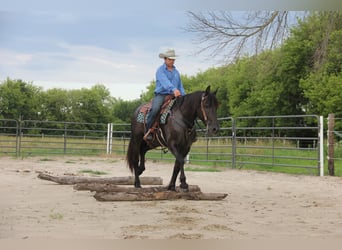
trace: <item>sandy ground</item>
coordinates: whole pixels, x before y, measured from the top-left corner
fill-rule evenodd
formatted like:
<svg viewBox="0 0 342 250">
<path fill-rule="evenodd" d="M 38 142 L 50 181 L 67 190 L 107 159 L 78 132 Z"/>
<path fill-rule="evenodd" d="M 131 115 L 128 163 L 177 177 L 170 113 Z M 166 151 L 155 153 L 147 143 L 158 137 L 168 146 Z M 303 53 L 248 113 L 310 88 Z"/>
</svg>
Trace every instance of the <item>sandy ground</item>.
<svg viewBox="0 0 342 250">
<path fill-rule="evenodd" d="M 108 176 L 127 176 L 131 174 L 122 159 L 109 158 L 65 157 L 35 157 L 23 159 L 15 159 L 8 157 L 0 157 L 0 239 L 280 239 L 284 238 L 313 239 L 342 238 L 342 179 L 334 177 L 300 176 L 231 169 L 221 172 L 186 172 L 188 183 L 200 186 L 203 192 L 220 192 L 229 194 L 223 201 L 188 201 L 184 200 L 128 202 L 99 202 L 94 199 L 91 192 L 73 190 L 72 186 L 60 185 L 37 178 L 38 172 L 42 171 L 56 175 L 71 174 L 83 175 L 78 172 L 85 169 L 106 171 Z M 159 176 L 163 178 L 164 184 L 168 183 L 172 170 L 172 164 L 147 162 L 147 169 L 143 176 Z"/>
</svg>

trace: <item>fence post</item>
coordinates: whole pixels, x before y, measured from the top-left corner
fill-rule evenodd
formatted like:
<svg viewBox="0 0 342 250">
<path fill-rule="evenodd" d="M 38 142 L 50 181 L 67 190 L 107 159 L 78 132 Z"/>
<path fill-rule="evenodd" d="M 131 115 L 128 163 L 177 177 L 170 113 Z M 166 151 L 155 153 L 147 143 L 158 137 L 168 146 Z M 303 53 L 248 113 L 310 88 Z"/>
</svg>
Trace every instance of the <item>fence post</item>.
<svg viewBox="0 0 342 250">
<path fill-rule="evenodd" d="M 209 137 L 206 137 L 206 159 L 208 162 L 209 156 Z"/>
<path fill-rule="evenodd" d="M 67 148 L 67 123 L 64 123 L 64 146 L 63 150 L 64 154 L 66 154 Z"/>
<path fill-rule="evenodd" d="M 21 121 L 20 116 L 17 122 L 16 120 L 17 124 L 16 135 L 16 157 L 20 157 L 21 155 Z"/>
<path fill-rule="evenodd" d="M 275 161 L 275 137 L 274 139 L 275 135 L 275 119 L 276 118 L 272 117 L 272 167 L 274 167 Z"/>
<path fill-rule="evenodd" d="M 112 137 L 113 127 L 113 123 L 108 123 L 107 126 L 107 151 L 106 149 L 107 154 L 111 154 L 112 150 Z"/>
<path fill-rule="evenodd" d="M 236 168 L 236 122 L 233 118 L 232 121 L 232 168 Z"/>
<path fill-rule="evenodd" d="M 186 155 L 185 159 L 185 163 L 188 164 L 190 163 L 190 152 Z"/>
<path fill-rule="evenodd" d="M 320 176 L 324 176 L 324 142 L 324 133 L 323 135 L 324 127 L 324 121 L 323 116 L 319 116 L 319 146 L 320 144 L 319 153 L 319 160 Z"/>
<path fill-rule="evenodd" d="M 327 155 L 328 161 L 328 169 L 329 175 L 334 176 L 334 135 L 333 130 L 334 132 L 335 115 L 333 114 L 329 114 L 328 117 L 328 129 L 327 133 L 328 141 L 328 157 Z"/>
</svg>

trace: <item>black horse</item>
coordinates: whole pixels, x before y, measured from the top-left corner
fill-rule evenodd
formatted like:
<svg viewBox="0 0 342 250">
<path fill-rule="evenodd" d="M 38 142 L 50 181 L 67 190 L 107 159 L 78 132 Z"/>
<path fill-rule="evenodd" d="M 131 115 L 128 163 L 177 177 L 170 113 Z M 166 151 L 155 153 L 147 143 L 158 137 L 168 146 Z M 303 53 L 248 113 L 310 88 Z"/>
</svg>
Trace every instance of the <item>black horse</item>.
<svg viewBox="0 0 342 250">
<path fill-rule="evenodd" d="M 160 124 L 156 137 L 151 143 L 146 143 L 143 139 L 145 131 L 145 124 L 137 121 L 137 117 L 141 107 L 137 108 L 132 117 L 131 124 L 131 136 L 127 154 L 127 158 L 128 166 L 135 176 L 135 182 L 134 186 L 138 188 L 141 186 L 139 177 L 145 169 L 145 155 L 147 151 L 159 146 L 167 147 L 175 157 L 175 162 L 172 176 L 169 184 L 168 189 L 174 191 L 177 177 L 180 171 L 180 187 L 184 190 L 189 190 L 184 171 L 184 159 L 190 150 L 192 144 L 196 138 L 195 122 L 197 118 L 203 121 L 206 126 L 208 136 L 218 133 L 219 127 L 216 114 L 218 106 L 218 101 L 216 97 L 216 92 L 210 93 L 210 86 L 208 86 L 205 91 L 197 91 L 177 98 L 171 110 L 171 114 L 166 119 L 165 124 Z"/>
</svg>

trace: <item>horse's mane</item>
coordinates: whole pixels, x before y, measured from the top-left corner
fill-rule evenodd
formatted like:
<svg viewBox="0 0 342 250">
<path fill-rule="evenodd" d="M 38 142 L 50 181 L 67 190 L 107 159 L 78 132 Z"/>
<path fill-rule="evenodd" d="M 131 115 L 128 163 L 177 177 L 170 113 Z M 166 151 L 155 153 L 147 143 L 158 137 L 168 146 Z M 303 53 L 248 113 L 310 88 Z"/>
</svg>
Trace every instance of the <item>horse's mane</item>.
<svg viewBox="0 0 342 250">
<path fill-rule="evenodd" d="M 177 105 L 174 105 L 180 107 L 185 103 L 183 102 L 188 102 L 193 103 L 196 99 L 197 101 L 198 96 L 204 93 L 202 92 L 204 91 L 195 91 L 197 92 L 193 92 L 180 97 L 176 99 L 176 103 L 175 104 Z"/>
<path fill-rule="evenodd" d="M 206 92 L 204 91 L 196 91 L 185 95 L 178 98 L 177 99 L 175 103 L 177 105 L 174 105 L 180 107 L 182 106 L 184 102 L 189 102 L 193 104 L 198 100 L 198 97 L 201 101 L 202 95 Z M 208 101 L 210 106 L 213 105 L 215 105 L 216 109 L 218 106 L 218 101 L 215 95 L 216 94 L 210 93 L 208 95 Z"/>
</svg>

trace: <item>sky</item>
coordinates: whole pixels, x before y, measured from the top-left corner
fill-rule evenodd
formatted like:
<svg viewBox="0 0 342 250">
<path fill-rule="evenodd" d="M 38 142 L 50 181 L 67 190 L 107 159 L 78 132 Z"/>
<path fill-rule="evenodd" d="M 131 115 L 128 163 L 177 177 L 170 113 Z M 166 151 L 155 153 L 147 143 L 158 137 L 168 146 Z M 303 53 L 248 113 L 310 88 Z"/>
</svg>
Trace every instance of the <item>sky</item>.
<svg viewBox="0 0 342 250">
<path fill-rule="evenodd" d="M 146 5 L 145 1 L 135 1 L 132 8 L 132 2 L 104 1 L 80 1 L 61 0 L 57 1 L 35 1 L 34 6 L 25 1 L 19 5 L 14 2 L 0 7 L 0 82 L 8 78 L 13 79 L 20 79 L 41 87 L 45 90 L 51 88 L 75 89 L 88 88 L 96 84 L 102 84 L 110 90 L 111 96 L 125 100 L 137 99 L 146 89 L 155 78 L 155 71 L 164 61 L 157 56 L 162 52 L 173 48 L 179 56 L 175 64 L 180 73 L 190 76 L 214 66 L 214 62 L 195 54 L 197 48 L 193 41 L 193 37 L 184 31 L 188 18 L 185 10 L 174 6 L 167 10 L 159 5 Z"/>
<path fill-rule="evenodd" d="M 179 56 L 175 64 L 180 73 L 191 76 L 217 66 L 217 60 L 210 60 L 206 56 L 196 54 L 199 48 L 194 42 L 193 35 L 183 31 L 189 21 L 186 11 L 227 9 L 232 11 L 237 10 L 276 9 L 286 9 L 287 6 L 274 6 L 275 1 L 270 0 L 254 1 L 249 1 L 247 6 L 239 5 L 245 1 L 212 0 L 208 1 L 192 0 L 175 0 L 166 2 L 158 0 L 142 1 L 92 0 L 60 0 L 56 1 L 36 0 L 3 0 L 0 7 L 0 83 L 8 77 L 12 79 L 20 79 L 41 87 L 45 90 L 52 88 L 75 89 L 90 88 L 96 84 L 102 84 L 110 90 L 111 96 L 125 100 L 132 100 L 140 97 L 155 78 L 155 71 L 164 61 L 157 56 L 168 49 L 174 49 Z M 290 0 L 302 5 L 316 0 Z M 298 9 L 304 9 L 299 4 Z"/>
</svg>

